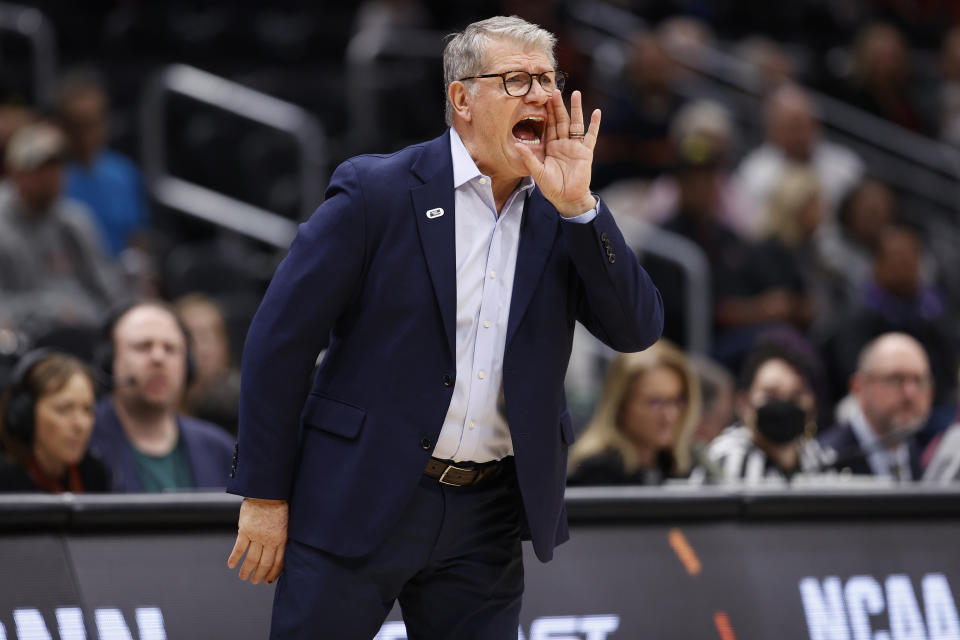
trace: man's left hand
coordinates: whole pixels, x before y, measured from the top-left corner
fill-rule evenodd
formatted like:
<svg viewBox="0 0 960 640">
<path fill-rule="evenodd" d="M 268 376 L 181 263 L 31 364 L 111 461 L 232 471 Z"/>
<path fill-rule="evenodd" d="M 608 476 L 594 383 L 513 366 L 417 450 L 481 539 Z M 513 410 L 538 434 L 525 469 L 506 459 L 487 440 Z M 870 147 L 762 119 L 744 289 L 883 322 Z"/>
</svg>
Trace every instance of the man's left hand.
<svg viewBox="0 0 960 640">
<path fill-rule="evenodd" d="M 575 90 L 570 97 L 571 110 L 568 114 L 559 91 L 555 91 L 550 97 L 547 107 L 547 124 L 545 134 L 545 157 L 542 163 L 533 152 L 522 143 L 516 143 L 525 165 L 542 193 L 563 217 L 573 217 L 584 213 L 596 207 L 596 200 L 590 192 L 593 154 L 597 139 L 601 117 L 600 109 L 593 110 L 588 129 L 584 123 L 581 92 Z"/>
</svg>

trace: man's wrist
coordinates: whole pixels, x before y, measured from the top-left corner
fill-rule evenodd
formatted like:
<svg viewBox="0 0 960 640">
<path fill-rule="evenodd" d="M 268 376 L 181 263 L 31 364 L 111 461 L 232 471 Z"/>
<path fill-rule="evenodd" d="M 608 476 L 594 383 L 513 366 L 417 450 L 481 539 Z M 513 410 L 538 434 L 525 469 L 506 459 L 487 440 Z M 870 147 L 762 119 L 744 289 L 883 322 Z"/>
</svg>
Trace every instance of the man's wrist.
<svg viewBox="0 0 960 640">
<path fill-rule="evenodd" d="M 558 209 L 559 214 L 566 218 L 570 218 L 578 216 L 597 208 L 598 204 L 597 198 L 591 193 L 587 193 L 583 198 L 563 209 Z"/>
</svg>

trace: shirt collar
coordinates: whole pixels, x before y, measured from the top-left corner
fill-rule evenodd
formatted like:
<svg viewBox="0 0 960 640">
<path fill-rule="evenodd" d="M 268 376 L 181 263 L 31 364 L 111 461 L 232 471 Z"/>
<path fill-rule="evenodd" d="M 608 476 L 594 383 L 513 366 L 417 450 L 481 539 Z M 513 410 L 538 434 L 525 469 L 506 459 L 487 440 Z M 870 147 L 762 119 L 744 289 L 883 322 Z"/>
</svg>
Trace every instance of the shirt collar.
<svg viewBox="0 0 960 640">
<path fill-rule="evenodd" d="M 892 466 L 895 461 L 909 470 L 909 451 L 905 442 L 901 442 L 892 447 L 882 447 L 880 440 L 868 422 L 859 403 L 855 403 L 855 408 L 850 420 L 851 427 L 863 453 L 874 473 L 878 475 L 885 475 L 893 472 Z"/>
<path fill-rule="evenodd" d="M 457 189 L 471 181 L 484 176 L 470 155 L 457 131 L 451 127 L 450 134 L 454 181 L 454 188 Z M 527 176 L 522 179 L 518 188 L 520 192 L 527 191 L 533 188 L 534 182 L 531 176 Z"/>
</svg>

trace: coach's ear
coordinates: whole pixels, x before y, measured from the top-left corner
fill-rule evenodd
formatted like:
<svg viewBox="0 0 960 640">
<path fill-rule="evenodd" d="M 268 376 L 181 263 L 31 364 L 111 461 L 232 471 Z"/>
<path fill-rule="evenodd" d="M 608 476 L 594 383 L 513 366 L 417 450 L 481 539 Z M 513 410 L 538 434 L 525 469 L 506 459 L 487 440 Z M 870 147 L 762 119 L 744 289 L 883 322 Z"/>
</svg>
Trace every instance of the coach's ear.
<svg viewBox="0 0 960 640">
<path fill-rule="evenodd" d="M 453 81 L 448 88 L 448 98 L 453 108 L 454 118 L 459 118 L 467 122 L 471 122 L 470 101 L 470 91 L 462 81 Z"/>
</svg>

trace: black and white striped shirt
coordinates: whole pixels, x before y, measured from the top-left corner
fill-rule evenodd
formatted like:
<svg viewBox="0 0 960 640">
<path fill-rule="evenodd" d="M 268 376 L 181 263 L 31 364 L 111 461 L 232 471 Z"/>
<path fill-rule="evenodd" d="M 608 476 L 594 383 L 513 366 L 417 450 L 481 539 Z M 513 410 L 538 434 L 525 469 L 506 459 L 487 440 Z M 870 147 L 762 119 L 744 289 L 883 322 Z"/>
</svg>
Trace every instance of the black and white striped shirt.
<svg viewBox="0 0 960 640">
<path fill-rule="evenodd" d="M 754 443 L 751 430 L 742 424 L 736 424 L 727 428 L 712 441 L 708 450 L 708 457 L 722 470 L 722 482 L 753 484 L 783 484 L 791 481 L 798 476 L 807 476 L 825 474 L 834 475 L 830 470 L 835 455 L 830 449 L 823 449 L 816 440 L 806 440 L 798 445 L 798 470 L 792 474 L 785 472 L 758 447 Z"/>
</svg>

